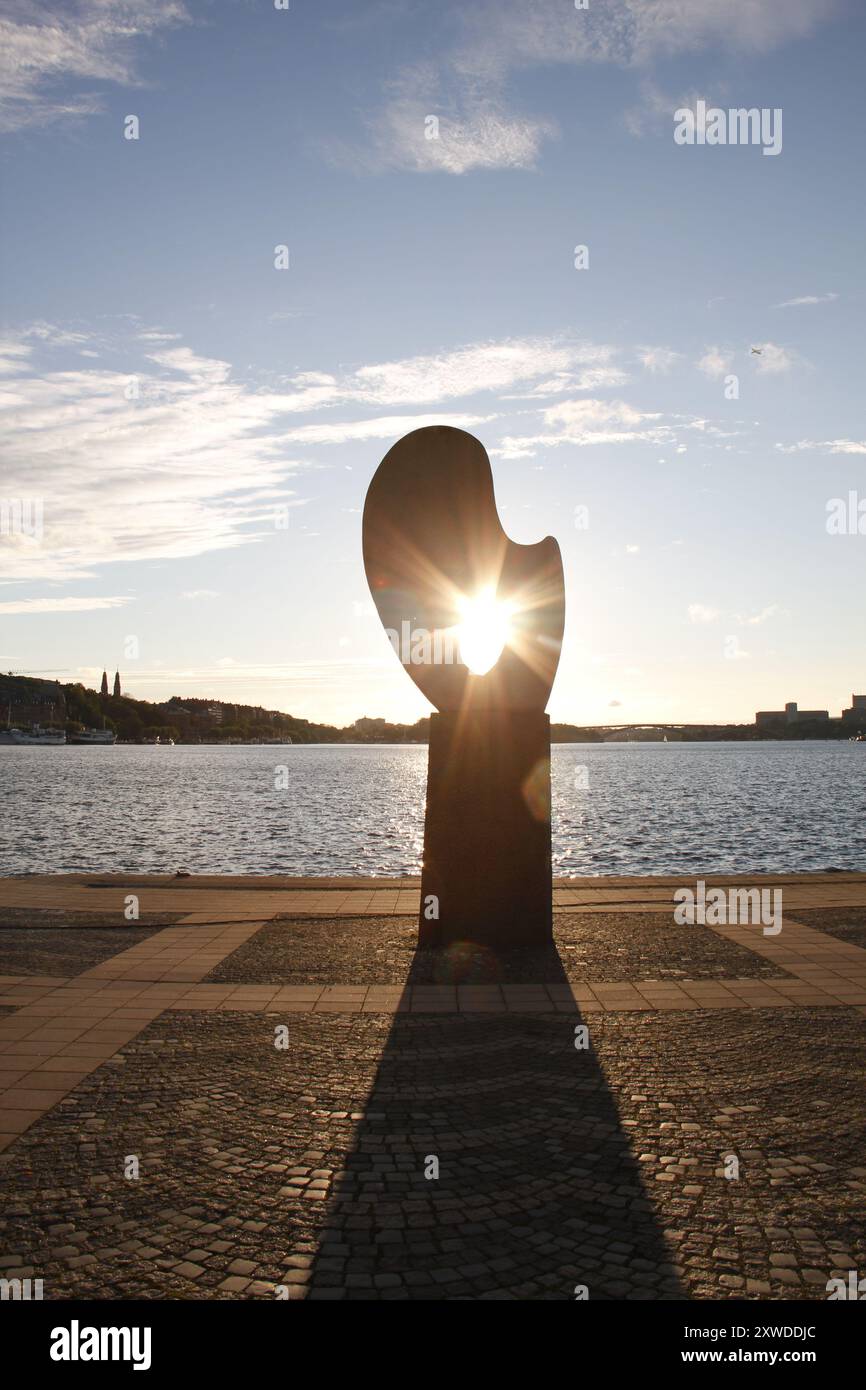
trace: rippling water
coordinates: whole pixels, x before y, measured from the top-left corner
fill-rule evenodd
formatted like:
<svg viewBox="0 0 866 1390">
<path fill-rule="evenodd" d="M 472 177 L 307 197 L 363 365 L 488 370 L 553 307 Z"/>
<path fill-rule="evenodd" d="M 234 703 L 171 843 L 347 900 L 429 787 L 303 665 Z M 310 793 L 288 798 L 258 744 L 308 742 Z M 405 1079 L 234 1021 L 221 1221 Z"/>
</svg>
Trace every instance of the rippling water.
<svg viewBox="0 0 866 1390">
<path fill-rule="evenodd" d="M 3 818 L 0 872 L 171 871 L 182 865 L 194 872 L 393 875 L 420 871 L 427 748 L 404 746 L 296 746 L 286 747 L 197 746 L 0 748 L 0 806 Z M 552 754 L 554 873 L 675 873 L 681 870 L 738 871 L 866 870 L 866 747 L 846 742 L 557 745 Z M 286 767 L 287 790 L 275 789 L 276 767 Z"/>
</svg>

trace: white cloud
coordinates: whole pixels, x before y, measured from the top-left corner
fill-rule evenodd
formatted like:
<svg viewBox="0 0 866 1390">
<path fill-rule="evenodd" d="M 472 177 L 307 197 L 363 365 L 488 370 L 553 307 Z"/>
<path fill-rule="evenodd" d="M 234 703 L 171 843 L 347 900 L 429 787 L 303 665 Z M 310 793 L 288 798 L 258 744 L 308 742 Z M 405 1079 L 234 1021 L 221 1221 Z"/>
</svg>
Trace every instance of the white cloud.
<svg viewBox="0 0 866 1390">
<path fill-rule="evenodd" d="M 529 168 L 535 165 L 542 141 L 556 133 L 553 122 L 506 116 L 498 93 L 479 94 L 457 82 L 457 92 L 431 64 L 406 69 L 393 81 L 391 98 L 373 122 L 372 143 L 365 162 L 371 167 L 404 169 L 416 172 L 441 172 L 460 175 L 477 168 Z"/>
<path fill-rule="evenodd" d="M 759 373 L 766 374 L 779 374 L 788 371 L 795 363 L 796 359 L 795 354 L 788 349 L 770 342 L 756 345 L 760 348 L 760 354 L 750 354 L 750 360 L 754 362 Z"/>
<path fill-rule="evenodd" d="M 671 349 L 661 346 L 644 346 L 637 349 L 638 359 L 646 370 L 654 374 L 659 373 L 667 373 L 676 363 L 680 359 L 681 354 Z"/>
<path fill-rule="evenodd" d="M 30 357 L 31 349 L 29 345 L 19 339 L 2 339 L 0 343 L 0 375 L 14 374 L 20 371 Z"/>
<path fill-rule="evenodd" d="M 793 444 L 787 445 L 777 442 L 774 447 L 781 452 L 787 454 L 804 451 L 820 450 L 834 454 L 866 454 L 866 441 L 857 441 L 843 438 L 825 441 L 800 440 Z"/>
<path fill-rule="evenodd" d="M 219 592 L 211 589 L 204 588 L 185 591 L 180 596 L 185 600 L 209 600 L 219 597 Z"/>
<path fill-rule="evenodd" d="M 782 302 L 773 307 L 780 308 L 803 306 L 808 306 L 835 301 L 839 297 L 837 293 L 833 292 L 829 292 L 821 295 L 810 295 L 802 296 Z"/>
<path fill-rule="evenodd" d="M 20 614 L 31 615 L 47 613 L 85 612 L 112 609 L 124 606 L 133 601 L 130 597 L 86 597 L 40 598 L 0 601 L 0 613 L 7 615 Z"/>
<path fill-rule="evenodd" d="M 809 33 L 833 5 L 818 12 L 812 0 L 790 0 L 781 8 L 776 0 L 734 0 L 723 6 L 712 0 L 615 0 L 580 11 L 568 3 L 552 5 L 549 0 L 481 0 L 471 5 L 446 7 L 441 30 L 457 38 L 430 59 L 402 67 L 388 85 L 385 102 L 370 123 L 369 138 L 361 149 L 330 151 L 335 158 L 368 168 L 463 174 L 477 168 L 532 168 L 544 142 L 556 134 L 556 124 L 542 115 L 508 110 L 508 82 L 516 72 L 549 66 L 606 63 L 637 68 L 656 60 L 718 44 L 744 52 L 760 52 Z M 427 139 L 425 120 L 431 114 L 439 118 L 438 139 Z M 643 100 L 651 103 L 652 91 Z"/>
<path fill-rule="evenodd" d="M 133 52 L 137 40 L 149 38 L 157 31 L 186 21 L 185 7 L 174 0 L 69 0 L 67 4 L 47 7 L 32 0 L 16 0 L 0 19 L 0 130 L 10 132 L 32 125 L 43 126 L 62 118 L 78 118 L 99 112 L 103 108 L 100 96 L 92 90 L 81 89 L 81 83 L 137 84 Z M 67 95 L 67 84 L 73 81 L 80 90 Z"/>
<path fill-rule="evenodd" d="M 142 342 L 149 342 L 162 343 L 181 339 L 181 333 L 166 332 L 154 329 L 141 331 L 137 335 L 138 340 Z"/>
<path fill-rule="evenodd" d="M 665 425 L 637 428 L 647 421 L 661 420 L 660 414 L 640 412 L 622 401 L 604 401 L 597 399 L 560 402 L 544 410 L 542 416 L 546 430 L 539 434 L 523 436 L 505 436 L 498 448 L 490 451 L 494 455 L 509 459 L 533 457 L 539 448 L 551 448 L 567 445 L 582 447 L 596 444 L 628 443 L 641 441 L 660 442 L 672 439 L 670 428 Z"/>
<path fill-rule="evenodd" d="M 583 343 L 571 344 L 555 338 L 532 338 L 488 342 L 464 347 L 448 352 L 362 367 L 334 389 L 344 398 L 372 405 L 430 404 L 483 391 L 501 391 L 542 378 L 543 383 L 575 376 L 588 387 L 600 375 L 606 381 L 619 379 L 620 373 L 609 364 L 614 350 L 608 346 Z"/>
<path fill-rule="evenodd" d="M 229 362 L 201 354 L 166 333 L 132 324 L 129 343 L 105 342 L 105 362 L 120 360 L 125 367 L 77 362 L 72 370 L 55 370 L 58 353 L 78 352 L 84 333 L 40 324 L 0 344 L 3 492 L 5 497 L 42 500 L 44 539 L 6 537 L 0 551 L 0 579 L 67 579 L 91 574 L 102 563 L 186 557 L 242 545 L 273 533 L 273 504 L 294 497 L 285 480 L 310 463 L 289 451 L 377 439 L 391 440 L 421 426 L 445 423 L 468 429 L 496 417 L 494 412 L 451 412 L 451 401 L 487 393 L 610 370 L 611 347 L 552 339 L 524 339 L 466 345 L 452 351 L 366 365 L 339 375 L 304 370 L 275 388 L 260 389 L 235 379 Z M 309 423 L 303 416 L 340 407 L 343 415 Z M 410 412 L 426 405 L 446 408 L 421 414 Z"/>
<path fill-rule="evenodd" d="M 720 610 L 700 603 L 693 603 L 688 606 L 688 615 L 690 622 L 698 624 L 708 624 L 717 620 L 720 615 Z"/>
<path fill-rule="evenodd" d="M 243 544 L 270 513 L 265 498 L 285 494 L 283 479 L 300 466 L 289 458 L 276 426 L 280 416 L 296 407 L 293 398 L 255 391 L 231 380 L 227 364 L 175 348 L 158 354 L 160 372 L 142 371 L 135 376 L 100 366 L 40 373 L 31 362 L 32 348 L 16 357 L 18 375 L 7 374 L 0 384 L 0 412 L 3 418 L 2 464 L 4 496 L 42 500 L 44 533 L 41 544 L 0 546 L 0 577 L 8 579 L 62 579 L 91 574 L 94 564 L 186 556 Z M 134 385 L 139 398 L 128 398 Z"/>
<path fill-rule="evenodd" d="M 578 372 L 561 372 L 543 380 L 532 387 L 515 393 L 501 395 L 501 400 L 538 400 L 564 394 L 578 390 L 594 390 L 623 385 L 628 381 L 628 376 L 622 369 L 614 366 L 586 367 Z"/>
<path fill-rule="evenodd" d="M 578 432 L 599 426 L 618 425 L 634 427 L 646 419 L 657 419 L 659 415 L 650 415 L 635 409 L 619 399 L 608 402 L 596 399 L 587 399 L 576 401 L 567 401 L 548 408 L 544 411 L 545 422 L 549 425 L 559 425 L 571 432 Z"/>
<path fill-rule="evenodd" d="M 707 348 L 696 364 L 699 370 L 709 377 L 714 379 L 722 376 L 729 372 L 733 358 L 729 351 L 721 350 L 715 345 Z"/>
<path fill-rule="evenodd" d="M 750 616 L 736 615 L 734 620 L 741 625 L 756 626 L 762 624 L 777 614 L 781 612 L 779 604 L 772 604 L 767 606 L 755 614 Z"/>
<path fill-rule="evenodd" d="M 397 439 L 409 431 L 435 425 L 446 425 L 466 430 L 488 421 L 495 417 L 464 414 L 437 413 L 433 414 L 382 417 L 357 421 L 305 425 L 282 432 L 281 437 L 288 442 L 309 445 L 340 444 L 351 441 L 392 438 Z"/>
</svg>

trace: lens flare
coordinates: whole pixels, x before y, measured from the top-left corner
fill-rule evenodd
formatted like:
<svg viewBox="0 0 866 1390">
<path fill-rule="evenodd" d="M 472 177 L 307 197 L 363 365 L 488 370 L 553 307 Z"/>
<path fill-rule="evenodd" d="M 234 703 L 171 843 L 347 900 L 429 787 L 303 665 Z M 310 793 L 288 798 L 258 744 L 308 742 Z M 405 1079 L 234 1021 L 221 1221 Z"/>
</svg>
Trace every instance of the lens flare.
<svg viewBox="0 0 866 1390">
<path fill-rule="evenodd" d="M 490 585 L 471 598 L 465 597 L 458 602 L 461 619 L 456 628 L 461 660 L 474 674 L 483 675 L 495 665 L 509 639 L 511 628 L 512 606 L 496 598 L 496 590 Z"/>
</svg>

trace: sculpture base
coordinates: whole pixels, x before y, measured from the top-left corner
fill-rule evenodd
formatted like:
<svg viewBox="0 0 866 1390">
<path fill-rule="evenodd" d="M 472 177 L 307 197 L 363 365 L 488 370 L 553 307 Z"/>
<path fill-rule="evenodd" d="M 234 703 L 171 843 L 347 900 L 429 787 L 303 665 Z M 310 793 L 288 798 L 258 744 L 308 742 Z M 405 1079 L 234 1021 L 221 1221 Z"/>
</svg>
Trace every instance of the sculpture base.
<svg viewBox="0 0 866 1390">
<path fill-rule="evenodd" d="M 550 722 L 546 713 L 491 710 L 466 713 L 437 713 L 430 717 L 427 797 L 418 944 L 424 948 L 468 940 L 489 946 L 542 945 L 552 940 L 552 901 L 550 803 Z"/>
</svg>

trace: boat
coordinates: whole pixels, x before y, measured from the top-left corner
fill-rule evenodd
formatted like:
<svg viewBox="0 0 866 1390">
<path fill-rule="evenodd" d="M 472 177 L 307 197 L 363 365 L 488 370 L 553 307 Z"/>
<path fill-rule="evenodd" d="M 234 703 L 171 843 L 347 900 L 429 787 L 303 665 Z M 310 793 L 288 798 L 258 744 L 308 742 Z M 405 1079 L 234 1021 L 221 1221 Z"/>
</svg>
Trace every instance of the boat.
<svg viewBox="0 0 866 1390">
<path fill-rule="evenodd" d="M 85 729 L 67 735 L 67 742 L 71 744 L 100 745 L 112 745 L 118 740 L 115 732 L 106 728 L 102 729 Z"/>
<path fill-rule="evenodd" d="M 38 745 L 55 746 L 66 744 L 66 735 L 63 730 L 43 728 L 35 723 L 30 730 L 23 730 L 16 728 L 8 727 L 4 730 L 0 730 L 0 744 L 9 744 L 19 746 L 34 746 Z"/>
</svg>

